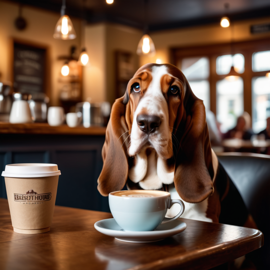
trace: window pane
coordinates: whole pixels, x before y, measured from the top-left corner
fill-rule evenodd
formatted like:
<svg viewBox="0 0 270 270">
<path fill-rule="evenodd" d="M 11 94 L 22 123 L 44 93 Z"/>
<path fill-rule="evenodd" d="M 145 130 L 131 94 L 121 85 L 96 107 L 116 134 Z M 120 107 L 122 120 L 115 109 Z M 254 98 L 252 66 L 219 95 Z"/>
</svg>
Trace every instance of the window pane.
<svg viewBox="0 0 270 270">
<path fill-rule="evenodd" d="M 186 58 L 182 60 L 181 66 L 180 68 L 188 80 L 193 79 L 205 79 L 209 77 L 209 59 L 205 57 L 195 57 L 193 58 Z"/>
<path fill-rule="evenodd" d="M 260 52 L 257 52 L 252 55 L 252 70 L 255 71 L 261 71 L 270 70 L 270 51 L 264 51 Z"/>
<path fill-rule="evenodd" d="M 203 100 L 206 110 L 210 110 L 209 93 L 209 84 L 208 80 L 203 80 L 199 81 L 191 81 L 189 82 L 192 90 L 193 92 L 198 98 Z"/>
<path fill-rule="evenodd" d="M 232 58 L 232 55 L 224 55 L 217 57 L 216 62 L 216 70 L 217 74 L 222 75 L 228 74 L 230 71 L 232 64 L 234 64 L 235 70 L 239 73 L 243 73 L 244 71 L 245 60 L 243 55 L 241 54 L 235 54 Z"/>
<path fill-rule="evenodd" d="M 253 131 L 257 133 L 266 128 L 266 118 L 270 116 L 270 79 L 266 77 L 262 76 L 264 77 L 260 77 L 254 78 L 252 80 L 252 87 L 253 99 L 252 98 L 253 105 L 252 103 L 253 111 Z"/>
<path fill-rule="evenodd" d="M 217 119 L 221 124 L 221 132 L 225 132 L 234 127 L 236 124 L 237 117 L 243 113 L 243 81 L 240 77 L 234 81 L 229 81 L 225 79 L 221 80 L 217 82 Z"/>
</svg>

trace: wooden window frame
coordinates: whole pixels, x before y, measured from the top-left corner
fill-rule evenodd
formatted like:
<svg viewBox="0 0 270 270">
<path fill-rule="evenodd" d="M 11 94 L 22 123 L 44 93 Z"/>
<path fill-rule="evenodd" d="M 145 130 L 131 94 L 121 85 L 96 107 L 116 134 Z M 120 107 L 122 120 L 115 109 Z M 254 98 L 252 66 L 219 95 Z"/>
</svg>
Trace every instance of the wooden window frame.
<svg viewBox="0 0 270 270">
<path fill-rule="evenodd" d="M 216 85 L 218 81 L 226 77 L 226 75 L 220 75 L 216 73 L 216 60 L 218 56 L 230 54 L 235 54 L 239 53 L 244 55 L 245 61 L 245 68 L 243 73 L 238 75 L 243 79 L 243 99 L 244 111 L 248 112 L 252 116 L 252 78 L 261 76 L 265 76 L 266 72 L 270 72 L 270 70 L 260 72 L 256 72 L 252 71 L 252 57 L 253 53 L 261 51 L 265 51 L 270 50 L 270 38 L 264 38 L 253 40 L 232 42 L 226 43 L 212 44 L 197 46 L 191 46 L 172 48 L 170 50 L 171 63 L 179 67 L 182 59 L 192 57 L 208 57 L 209 61 L 209 78 L 208 78 L 210 90 L 210 110 L 216 115 L 217 110 L 216 105 Z"/>
</svg>

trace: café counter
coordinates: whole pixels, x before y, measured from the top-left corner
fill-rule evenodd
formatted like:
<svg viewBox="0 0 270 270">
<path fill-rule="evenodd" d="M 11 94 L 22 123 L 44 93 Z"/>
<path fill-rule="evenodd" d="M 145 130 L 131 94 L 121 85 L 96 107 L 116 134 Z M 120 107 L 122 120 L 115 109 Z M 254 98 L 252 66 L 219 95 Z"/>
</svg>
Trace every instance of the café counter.
<svg viewBox="0 0 270 270">
<path fill-rule="evenodd" d="M 0 122 L 0 172 L 4 170 L 6 164 L 17 163 L 53 163 L 57 164 L 62 173 L 59 179 L 58 191 L 57 195 L 56 204 L 62 206 L 66 206 L 92 210 L 105 211 L 109 211 L 107 199 L 101 196 L 97 190 L 97 180 L 102 168 L 102 161 L 101 152 L 105 137 L 106 128 L 96 126 L 85 128 L 82 126 L 71 128 L 66 125 L 56 126 L 50 126 L 44 123 L 18 124 L 13 124 Z M 0 184 L 0 198 L 6 198 L 6 193 L 4 179 L 1 175 Z"/>
</svg>

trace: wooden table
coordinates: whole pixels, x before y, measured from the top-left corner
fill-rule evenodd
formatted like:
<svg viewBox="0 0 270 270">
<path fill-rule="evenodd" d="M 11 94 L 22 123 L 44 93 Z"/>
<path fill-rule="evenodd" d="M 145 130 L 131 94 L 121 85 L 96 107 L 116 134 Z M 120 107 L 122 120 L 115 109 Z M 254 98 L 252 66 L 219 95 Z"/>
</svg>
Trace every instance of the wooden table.
<svg viewBox="0 0 270 270">
<path fill-rule="evenodd" d="M 29 235 L 14 233 L 12 229 L 7 201 L 0 198 L 0 270 L 10 269 L 15 270 L 25 269 L 29 270 L 58 269 L 99 269 L 115 270 L 128 269 L 138 270 L 153 269 L 208 269 L 243 255 L 261 247 L 263 243 L 263 234 L 257 230 L 234 226 L 196 221 L 187 219 L 182 220 L 188 224 L 186 230 L 178 235 L 168 238 L 162 241 L 149 244 L 137 244 L 121 242 L 96 231 L 93 226 L 96 221 L 111 217 L 110 213 L 106 213 L 63 207 L 56 207 L 51 231 L 43 234 Z"/>
</svg>

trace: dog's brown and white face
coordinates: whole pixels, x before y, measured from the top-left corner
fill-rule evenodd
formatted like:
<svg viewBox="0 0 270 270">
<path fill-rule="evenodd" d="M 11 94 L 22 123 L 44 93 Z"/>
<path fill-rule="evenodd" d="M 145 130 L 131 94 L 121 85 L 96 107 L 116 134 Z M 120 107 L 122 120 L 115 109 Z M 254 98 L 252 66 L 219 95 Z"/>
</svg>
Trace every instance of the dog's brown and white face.
<svg viewBox="0 0 270 270">
<path fill-rule="evenodd" d="M 210 146 L 203 102 L 194 95 L 185 77 L 179 69 L 169 64 L 164 65 L 148 64 L 138 70 L 128 84 L 125 95 L 114 103 L 109 124 L 106 133 L 106 140 L 102 152 L 104 164 L 98 182 L 98 189 L 102 195 L 107 195 L 109 192 L 122 189 L 128 180 L 141 184 L 139 188 L 150 189 L 159 189 L 166 185 L 174 183 L 176 189 L 181 198 L 188 202 L 201 202 L 213 192 L 213 172 Z"/>
<path fill-rule="evenodd" d="M 150 146 L 154 148 L 159 157 L 166 159 L 171 158 L 173 155 L 172 133 L 176 116 L 173 112 L 177 110 L 184 95 L 184 90 L 183 83 L 179 78 L 172 75 L 168 67 L 164 65 L 158 66 L 140 69 L 129 82 L 126 95 L 128 95 L 132 113 L 129 115 L 130 119 L 129 130 L 131 130 L 130 135 L 130 144 L 128 150 L 128 154 L 131 156 L 135 156 L 144 147 Z"/>
</svg>

